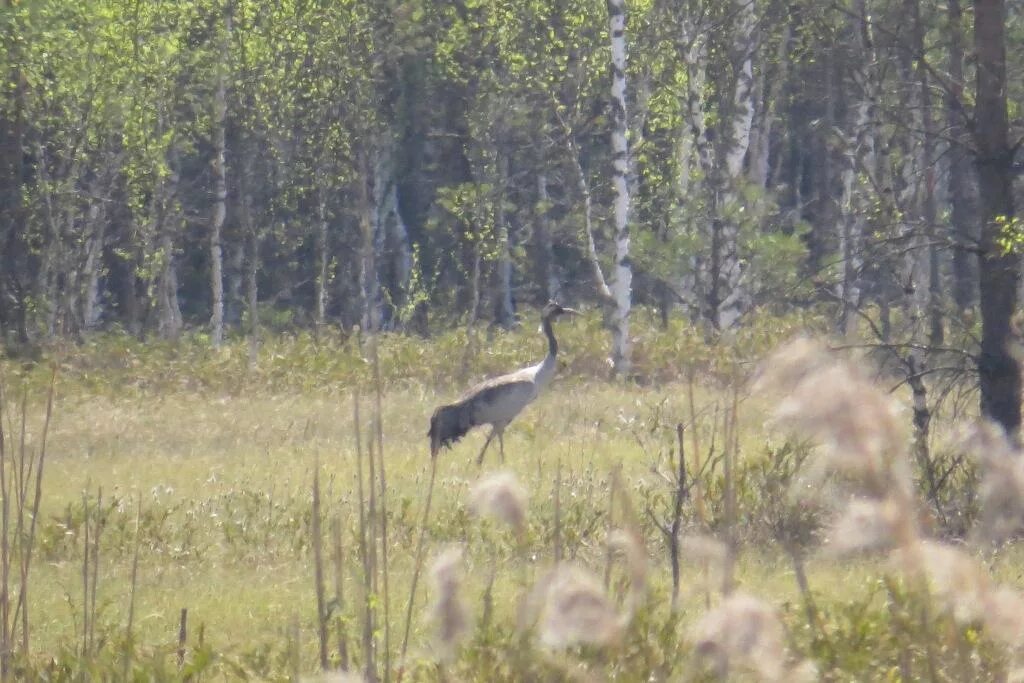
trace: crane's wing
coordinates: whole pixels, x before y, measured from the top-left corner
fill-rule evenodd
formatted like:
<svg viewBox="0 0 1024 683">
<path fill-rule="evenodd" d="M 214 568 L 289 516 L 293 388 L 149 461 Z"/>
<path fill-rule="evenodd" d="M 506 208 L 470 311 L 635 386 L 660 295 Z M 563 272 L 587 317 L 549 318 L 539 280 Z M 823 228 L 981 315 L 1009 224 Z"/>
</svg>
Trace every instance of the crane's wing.
<svg viewBox="0 0 1024 683">
<path fill-rule="evenodd" d="M 474 424 L 491 424 L 503 428 L 528 404 L 536 397 L 536 385 L 528 379 L 516 378 L 514 375 L 487 381 L 475 387 L 473 392 L 463 399 L 472 414 Z"/>
<path fill-rule="evenodd" d="M 431 441 L 431 452 L 434 456 L 442 447 L 447 447 L 461 439 L 471 428 L 484 424 L 498 425 L 503 428 L 536 396 L 536 386 L 532 380 L 531 369 L 527 369 L 481 382 L 464 393 L 457 402 L 437 408 L 432 415 L 428 435 Z"/>
</svg>

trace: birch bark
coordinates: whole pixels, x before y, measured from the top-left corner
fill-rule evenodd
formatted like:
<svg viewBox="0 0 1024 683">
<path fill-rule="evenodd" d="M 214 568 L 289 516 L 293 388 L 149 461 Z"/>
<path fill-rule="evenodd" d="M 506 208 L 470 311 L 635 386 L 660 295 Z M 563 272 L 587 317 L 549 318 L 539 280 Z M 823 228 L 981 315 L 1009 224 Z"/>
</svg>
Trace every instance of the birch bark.
<svg viewBox="0 0 1024 683">
<path fill-rule="evenodd" d="M 224 332 L 224 292 L 222 230 L 225 223 L 227 192 L 226 147 L 227 76 L 232 18 L 226 6 L 219 58 L 217 69 L 213 108 L 213 138 L 214 156 L 213 160 L 214 198 L 213 211 L 210 224 L 211 330 L 211 344 L 215 349 L 222 344 Z"/>
<path fill-rule="evenodd" d="M 754 99 L 753 61 L 755 50 L 756 0 L 741 0 L 735 46 L 739 55 L 738 66 L 732 101 L 733 113 L 724 154 L 724 164 L 727 175 L 723 184 L 722 205 L 727 211 L 738 201 L 739 183 L 743 176 L 743 165 L 749 148 L 754 114 Z M 712 228 L 718 233 L 713 241 L 718 251 L 713 257 L 717 267 L 713 275 L 717 281 L 712 285 L 717 294 L 715 298 L 714 323 L 717 329 L 730 329 L 749 306 L 749 294 L 743 284 L 744 275 L 739 250 L 740 228 L 735 219 L 714 220 Z"/>
<path fill-rule="evenodd" d="M 627 56 L 625 31 L 626 9 L 624 0 L 608 0 L 609 24 L 612 59 L 612 74 L 611 103 L 613 115 L 613 129 L 612 134 L 614 206 L 615 252 L 612 278 L 610 289 L 614 304 L 609 319 L 612 335 L 612 373 L 621 377 L 628 376 L 631 364 L 631 355 L 629 333 L 629 318 L 631 310 L 631 300 L 632 270 L 630 260 L 630 199 L 629 178 L 630 164 L 627 134 L 626 83 Z"/>
<path fill-rule="evenodd" d="M 326 191 L 320 185 L 317 189 L 317 213 L 316 246 L 317 271 L 315 283 L 315 298 L 314 321 L 316 334 L 319 335 L 326 321 L 326 315 L 328 292 L 328 284 L 330 257 L 328 239 L 329 226 L 326 199 Z"/>
</svg>

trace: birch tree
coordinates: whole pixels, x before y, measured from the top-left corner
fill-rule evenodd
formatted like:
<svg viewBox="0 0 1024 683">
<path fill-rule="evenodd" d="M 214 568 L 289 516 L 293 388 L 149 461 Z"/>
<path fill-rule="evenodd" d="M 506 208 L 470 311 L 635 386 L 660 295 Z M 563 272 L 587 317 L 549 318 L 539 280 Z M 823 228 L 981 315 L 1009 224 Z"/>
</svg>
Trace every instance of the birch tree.
<svg viewBox="0 0 1024 683">
<path fill-rule="evenodd" d="M 734 49 L 737 56 L 731 105 L 731 117 L 726 125 L 727 129 L 718 153 L 719 163 L 725 172 L 718 199 L 712 204 L 719 207 L 723 218 L 714 218 L 712 223 L 710 289 L 709 306 L 716 329 L 727 329 L 733 326 L 749 305 L 749 296 L 744 281 L 744 269 L 740 255 L 740 227 L 736 218 L 729 216 L 738 210 L 739 184 L 743 174 L 744 163 L 750 142 L 754 112 L 753 89 L 753 62 L 755 50 L 755 29 L 757 20 L 755 0 L 739 0 Z"/>
<path fill-rule="evenodd" d="M 214 199 L 211 219 L 209 244 L 211 291 L 211 344 L 215 349 L 222 344 L 224 333 L 224 292 L 222 232 L 226 216 L 227 198 L 226 137 L 227 89 L 232 23 L 230 7 L 225 3 L 223 10 L 223 25 L 220 29 L 219 48 L 215 70 L 215 86 L 212 109 L 212 141 L 214 155 L 212 161 Z"/>
<path fill-rule="evenodd" d="M 625 0 L 608 0 L 612 71 L 611 104 L 613 124 L 611 139 L 613 157 L 614 221 L 614 258 L 610 290 L 612 304 L 608 319 L 612 334 L 612 373 L 620 377 L 628 376 L 631 369 L 631 341 L 629 337 L 629 319 L 632 303 L 632 266 L 630 262 L 630 153 L 627 135 L 628 121 L 626 102 L 626 78 L 627 60 Z"/>
</svg>

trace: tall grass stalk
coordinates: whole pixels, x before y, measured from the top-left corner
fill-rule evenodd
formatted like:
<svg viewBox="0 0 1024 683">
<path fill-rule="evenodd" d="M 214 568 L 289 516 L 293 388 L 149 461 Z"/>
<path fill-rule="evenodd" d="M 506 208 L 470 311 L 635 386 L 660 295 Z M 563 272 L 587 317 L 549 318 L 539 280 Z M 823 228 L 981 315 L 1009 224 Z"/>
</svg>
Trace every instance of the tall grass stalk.
<svg viewBox="0 0 1024 683">
<path fill-rule="evenodd" d="M 608 498 L 608 502 L 605 534 L 606 538 L 610 537 L 615 525 L 614 521 L 616 492 L 619 482 L 617 474 L 621 468 L 621 464 L 617 464 L 613 470 L 610 481 L 610 489 Z M 610 588 L 614 552 L 612 546 L 607 544 L 605 552 L 605 564 L 603 578 L 603 585 L 605 592 Z"/>
<path fill-rule="evenodd" d="M 700 438 L 697 426 L 697 416 L 694 387 L 694 376 L 692 370 L 687 374 L 687 399 L 690 416 L 690 423 L 692 427 L 690 431 L 694 461 L 693 472 L 702 472 Z M 693 493 L 694 505 L 697 516 L 702 521 L 706 520 L 702 485 L 700 476 L 696 476 L 693 483 L 694 488 Z"/>
<path fill-rule="evenodd" d="M 29 607 L 30 572 L 42 491 L 43 475 L 47 452 L 47 442 L 53 410 L 57 371 L 56 364 L 51 371 L 44 418 L 38 451 L 27 446 L 28 404 L 28 388 L 22 392 L 19 438 L 13 450 L 9 445 L 14 433 L 15 415 L 8 407 L 4 378 L 0 377 L 0 513 L 0 679 L 6 680 L 10 677 L 17 632 L 20 626 L 20 646 L 23 657 L 29 654 L 31 633 Z M 16 559 L 18 576 L 17 596 L 13 612 L 11 608 L 12 584 L 12 564 Z"/>
<path fill-rule="evenodd" d="M 338 642 L 338 649 L 339 665 L 342 671 L 348 671 L 350 666 L 348 649 L 347 630 L 342 616 L 345 612 L 344 575 L 344 558 L 342 536 L 341 519 L 335 514 L 331 519 L 331 533 L 333 552 L 334 578 L 335 586 L 335 605 L 337 613 L 336 623 Z"/>
<path fill-rule="evenodd" d="M 86 658 L 89 654 L 89 642 L 88 635 L 90 630 L 89 625 L 88 597 L 89 593 L 90 525 L 89 503 L 87 496 L 83 491 L 83 531 L 84 537 L 82 571 L 83 616 L 82 625 L 82 656 Z"/>
<path fill-rule="evenodd" d="M 92 564 L 91 575 L 91 584 L 87 608 L 90 614 L 89 625 L 89 652 L 95 652 L 95 633 L 97 617 L 97 609 L 96 604 L 99 570 L 100 540 L 104 526 L 104 516 L 102 507 L 103 499 L 102 486 L 97 491 L 96 512 L 94 523 L 93 546 L 91 557 Z"/>
<path fill-rule="evenodd" d="M 430 473 L 427 493 L 421 518 L 413 569 L 405 617 L 405 621 L 400 656 L 400 666 L 398 680 L 401 681 L 405 666 L 414 605 L 419 578 L 422 571 L 431 506 L 436 477 L 437 465 L 437 457 L 432 457 L 430 463 Z"/>
<path fill-rule="evenodd" d="M 556 565 L 561 562 L 563 554 L 562 549 L 562 524 L 561 513 L 562 463 L 560 457 L 556 462 L 556 471 L 553 495 L 554 515 L 553 546 L 553 550 L 554 562 Z"/>
<path fill-rule="evenodd" d="M 177 663 L 179 670 L 183 668 L 185 659 L 188 630 L 188 607 L 182 607 L 180 613 L 177 646 Z"/>
<path fill-rule="evenodd" d="M 10 487 L 6 441 L 7 430 L 4 425 L 6 416 L 5 385 L 0 380 L 0 678 L 6 681 L 9 677 L 12 646 L 10 615 L 10 574 L 11 552 L 9 536 L 11 511 L 10 506 Z"/>
<path fill-rule="evenodd" d="M 723 421 L 723 445 L 724 453 L 723 470 L 725 499 L 724 504 L 726 555 L 722 581 L 722 595 L 729 595 L 733 590 L 738 538 L 736 532 L 737 510 L 735 473 L 739 446 L 738 419 L 738 384 L 734 382 L 732 390 L 731 404 Z"/>
<path fill-rule="evenodd" d="M 123 680 L 128 680 L 131 669 L 134 650 L 134 637 L 133 632 L 136 596 L 138 581 L 138 570 L 141 540 L 140 531 L 141 523 L 142 497 L 140 493 L 138 498 L 135 522 L 133 548 L 129 592 L 129 601 L 125 634 L 125 650 L 123 668 Z"/>
<path fill-rule="evenodd" d="M 328 630 L 324 581 L 323 556 L 323 543 L 321 523 L 321 497 L 319 473 L 320 469 L 318 457 L 314 467 L 312 489 L 311 544 L 313 549 L 314 577 L 317 611 L 317 628 L 319 644 L 319 658 L 321 670 L 325 671 L 329 668 L 328 651 Z"/>
<path fill-rule="evenodd" d="M 371 344 L 375 395 L 375 408 L 374 423 L 376 430 L 379 484 L 380 488 L 380 516 L 381 572 L 383 607 L 383 626 L 384 682 L 390 683 L 391 675 L 390 591 L 389 578 L 390 574 L 389 559 L 388 524 L 387 504 L 388 496 L 384 451 L 382 383 L 378 349 L 379 335 L 375 333 Z"/>
<path fill-rule="evenodd" d="M 370 546 L 373 542 L 372 531 L 372 509 L 367 512 L 367 501 L 363 478 L 363 451 L 362 446 L 359 393 L 357 388 L 353 395 L 353 419 L 356 444 L 356 469 L 358 504 L 359 531 L 358 536 L 360 560 L 362 565 L 362 582 L 364 603 L 363 616 L 363 648 L 365 676 L 370 683 L 377 681 L 374 635 L 373 582 L 373 569 Z M 371 478 L 370 485 L 372 499 L 373 482 Z"/>
<path fill-rule="evenodd" d="M 683 508 L 688 492 L 684 443 L 684 427 L 682 423 L 678 423 L 676 427 L 678 455 L 678 465 L 672 519 L 668 537 L 672 576 L 671 610 L 675 612 L 678 608 L 680 584 L 680 560 L 679 545 Z"/>
</svg>

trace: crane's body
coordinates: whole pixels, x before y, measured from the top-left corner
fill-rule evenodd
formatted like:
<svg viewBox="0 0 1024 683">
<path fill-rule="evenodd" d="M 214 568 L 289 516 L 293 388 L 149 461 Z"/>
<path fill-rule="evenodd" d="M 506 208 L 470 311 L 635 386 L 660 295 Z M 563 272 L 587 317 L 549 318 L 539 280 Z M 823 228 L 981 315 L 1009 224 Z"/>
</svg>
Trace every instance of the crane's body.
<svg viewBox="0 0 1024 683">
<path fill-rule="evenodd" d="M 562 307 L 552 302 L 545 307 L 542 316 L 542 329 L 548 340 L 548 353 L 541 362 L 508 374 L 486 380 L 469 389 L 454 403 L 437 408 L 432 416 L 428 435 L 431 441 L 431 454 L 434 458 L 439 450 L 457 441 L 475 426 L 490 424 L 492 429 L 478 456 L 478 464 L 482 463 L 483 457 L 492 439 L 497 435 L 503 460 L 503 433 L 508 424 L 530 403 L 534 400 L 553 377 L 557 366 L 558 345 L 553 333 L 552 320 L 563 314 L 576 314 L 574 310 Z"/>
</svg>

